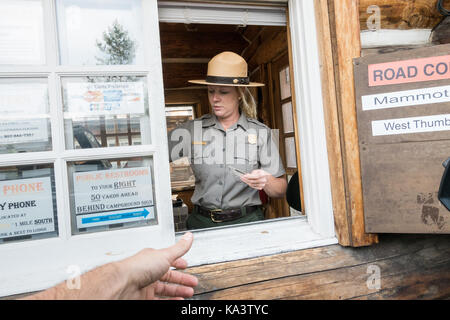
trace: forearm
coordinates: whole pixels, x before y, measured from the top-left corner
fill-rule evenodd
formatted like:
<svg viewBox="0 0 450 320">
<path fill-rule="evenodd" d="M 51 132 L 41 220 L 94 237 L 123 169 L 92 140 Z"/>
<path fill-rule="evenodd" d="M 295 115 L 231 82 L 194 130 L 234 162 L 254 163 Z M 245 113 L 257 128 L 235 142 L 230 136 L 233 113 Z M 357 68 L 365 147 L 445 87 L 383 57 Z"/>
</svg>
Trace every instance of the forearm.
<svg viewBox="0 0 450 320">
<path fill-rule="evenodd" d="M 117 272 L 117 263 L 110 263 L 94 269 L 82 275 L 79 280 L 79 288 L 70 288 L 65 281 L 51 288 L 33 295 L 23 298 L 29 300 L 71 300 L 80 299 L 85 300 L 94 299 L 98 300 L 107 299 L 119 299 L 123 286 L 122 282 L 126 281 L 126 279 L 122 279 Z"/>
<path fill-rule="evenodd" d="M 281 198 L 285 196 L 286 191 L 287 187 L 287 183 L 285 178 L 284 176 L 277 178 L 271 175 L 268 176 L 268 181 L 266 185 L 263 190 L 264 190 L 267 195 L 272 198 Z"/>
</svg>

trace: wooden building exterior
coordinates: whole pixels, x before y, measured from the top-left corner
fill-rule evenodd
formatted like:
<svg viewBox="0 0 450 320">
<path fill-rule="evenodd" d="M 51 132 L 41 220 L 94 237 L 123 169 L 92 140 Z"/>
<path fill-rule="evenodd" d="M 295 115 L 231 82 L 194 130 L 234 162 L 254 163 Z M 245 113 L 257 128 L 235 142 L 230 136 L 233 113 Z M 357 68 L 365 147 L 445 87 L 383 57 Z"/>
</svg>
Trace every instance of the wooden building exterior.
<svg viewBox="0 0 450 320">
<path fill-rule="evenodd" d="M 104 148 L 100 153 L 93 149 L 67 152 L 64 148 L 64 127 L 58 128 L 62 141 L 56 140 L 62 151 L 51 157 L 56 159 L 57 178 L 65 181 L 61 192 L 74 192 L 66 168 L 90 159 L 128 162 L 149 160 L 153 166 L 156 162 L 154 195 L 159 209 L 157 222 L 150 222 L 128 239 L 133 229 L 122 229 L 110 238 L 86 234 L 69 226 L 75 221 L 71 210 L 74 200 L 68 196 L 58 206 L 71 220 L 61 228 L 61 243 L 55 247 L 62 252 L 66 242 L 87 270 L 99 264 L 123 258 L 145 246 L 161 247 L 173 242 L 184 231 L 183 226 L 163 213 L 170 210 L 168 190 L 186 204 L 187 212 L 192 211 L 193 176 L 186 162 L 170 164 L 164 152 L 167 144 L 160 139 L 168 129 L 185 120 L 199 117 L 209 112 L 207 93 L 203 88 L 187 85 L 187 80 L 204 78 L 208 60 L 225 49 L 241 54 L 248 62 L 251 80 L 266 83 L 264 89 L 254 91 L 258 104 L 258 119 L 273 129 L 278 129 L 280 152 L 288 177 L 298 174 L 301 210 L 294 212 L 285 199 L 268 199 L 264 204 L 266 221 L 260 224 L 208 231 L 194 231 L 197 245 L 187 258 L 195 263 L 186 271 L 200 278 L 194 299 L 450 299 L 450 213 L 434 198 L 433 206 L 440 212 L 441 226 L 427 219 L 413 232 L 402 232 L 402 216 L 392 221 L 397 230 L 370 232 L 373 220 L 365 217 L 365 205 L 380 201 L 364 191 L 370 178 L 377 182 L 377 174 L 368 175 L 361 140 L 359 105 L 361 84 L 355 80 L 355 63 L 376 57 L 382 60 L 383 54 L 404 55 L 413 60 L 415 56 L 406 52 L 450 43 L 450 16 L 445 19 L 437 9 L 437 0 L 206 0 L 164 1 L 142 0 L 144 10 L 152 13 L 144 29 L 147 41 L 140 46 L 147 51 L 145 68 L 140 66 L 58 66 L 57 55 L 51 57 L 51 67 L 29 71 L 40 76 L 50 73 L 52 85 L 65 77 L 91 77 L 125 75 L 146 78 L 157 109 L 147 108 L 154 113 L 151 142 L 133 143 L 133 123 L 128 115 L 125 132 L 111 134 L 117 147 L 122 136 L 128 141 L 116 156 L 108 147 L 108 134 L 104 123 L 96 136 Z M 24 271 L 25 276 L 34 279 L 28 286 L 21 282 L 7 279 L 3 296 L 10 298 L 43 288 L 66 276 L 62 262 L 40 280 Z M 20 252 L 30 253 L 31 248 L 21 244 L 8 248 L 0 242 L 0 255 L 11 255 L 16 264 L 21 261 Z M 214 9 L 240 13 L 240 23 L 215 23 Z M 8 66 L 0 70 L 0 77 L 19 77 L 30 70 Z M 0 166 L 24 165 L 33 161 L 32 155 L 24 160 L 7 155 Z M 52 103 L 62 107 L 64 95 L 50 90 Z M 413 204 L 414 215 L 420 215 L 426 198 Z M 258 20 L 251 14 L 270 13 L 268 21 Z M 450 114 L 450 102 L 440 104 L 440 112 Z M 99 247 L 88 254 L 81 249 L 90 246 L 93 240 Z M 53 0 L 43 0 L 45 10 L 53 6 Z M 445 147 L 448 139 L 442 131 L 439 140 Z M 53 242 L 44 242 L 41 250 L 52 248 Z M 211 247 L 212 240 L 221 243 L 220 250 Z M 46 45 L 56 50 L 56 38 Z M 443 0 L 442 5 L 450 10 L 450 0 Z M 40 154 L 39 163 L 51 161 Z M 423 148 L 432 141 L 432 137 L 424 140 Z M 70 236 L 80 234 L 78 244 Z M 166 116 L 166 126 L 157 122 Z M 399 185 L 406 185 L 412 181 L 397 181 Z M 144 228 L 154 231 L 148 238 Z M 450 47 L 440 48 L 441 56 Z M 62 91 L 64 82 L 54 87 Z"/>
</svg>

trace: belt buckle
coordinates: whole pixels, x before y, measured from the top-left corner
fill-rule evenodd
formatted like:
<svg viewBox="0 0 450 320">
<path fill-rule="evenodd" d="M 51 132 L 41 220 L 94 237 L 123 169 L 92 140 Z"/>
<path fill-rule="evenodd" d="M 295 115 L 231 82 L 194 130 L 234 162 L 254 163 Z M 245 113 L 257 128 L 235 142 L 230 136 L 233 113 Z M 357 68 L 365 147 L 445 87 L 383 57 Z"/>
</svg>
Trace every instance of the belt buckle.
<svg viewBox="0 0 450 320">
<path fill-rule="evenodd" d="M 213 215 L 215 214 L 213 213 L 220 212 L 224 211 L 221 209 L 211 209 L 210 212 L 210 217 L 213 222 L 218 223 L 223 222 L 223 220 L 219 220 L 215 219 Z"/>
</svg>

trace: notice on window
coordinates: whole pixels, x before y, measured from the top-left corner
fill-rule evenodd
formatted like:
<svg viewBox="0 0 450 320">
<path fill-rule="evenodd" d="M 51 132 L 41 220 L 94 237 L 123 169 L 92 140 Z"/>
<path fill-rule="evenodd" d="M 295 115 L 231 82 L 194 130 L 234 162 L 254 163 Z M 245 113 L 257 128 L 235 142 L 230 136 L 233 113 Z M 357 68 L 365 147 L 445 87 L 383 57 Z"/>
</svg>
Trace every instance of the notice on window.
<svg viewBox="0 0 450 320">
<path fill-rule="evenodd" d="M 68 109 L 65 115 L 67 117 L 105 115 L 136 114 L 142 114 L 145 112 L 144 101 L 144 87 L 142 82 L 100 82 L 98 83 L 67 83 L 67 99 Z"/>
<path fill-rule="evenodd" d="M 7 238 L 55 231 L 54 211 L 53 206 L 51 183 L 50 177 L 42 177 L 40 178 L 22 179 L 16 180 L 0 181 L 0 238 Z"/>
<path fill-rule="evenodd" d="M 17 84 L 0 84 L 0 118 L 13 117 L 21 116 L 21 118 L 28 117 L 34 117 L 38 115 L 48 114 L 48 92 L 46 83 L 19 83 Z"/>
<path fill-rule="evenodd" d="M 47 119 L 35 119 L 33 120 L 5 121 L 0 121 L 0 144 L 13 144 L 35 142 L 47 142 L 49 138 Z"/>
<path fill-rule="evenodd" d="M 138 167 L 132 168 L 83 172 L 77 172 L 73 174 L 74 186 L 75 210 L 77 222 L 77 227 L 81 228 L 147 220 L 155 219 L 152 184 L 151 171 L 151 167 Z"/>
</svg>

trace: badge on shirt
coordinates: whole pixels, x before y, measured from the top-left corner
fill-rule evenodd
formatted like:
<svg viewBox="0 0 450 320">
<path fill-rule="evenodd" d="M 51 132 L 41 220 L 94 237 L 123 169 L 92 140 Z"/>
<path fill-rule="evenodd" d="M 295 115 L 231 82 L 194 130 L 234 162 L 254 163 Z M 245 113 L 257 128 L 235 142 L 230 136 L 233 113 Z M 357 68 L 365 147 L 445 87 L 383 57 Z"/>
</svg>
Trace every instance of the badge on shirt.
<svg viewBox="0 0 450 320">
<path fill-rule="evenodd" d="M 249 134 L 248 137 L 248 142 L 251 144 L 256 144 L 257 142 L 257 135 L 255 134 Z"/>
</svg>

